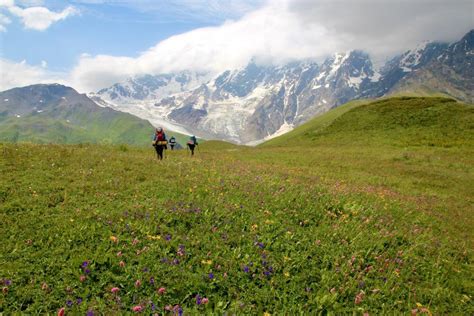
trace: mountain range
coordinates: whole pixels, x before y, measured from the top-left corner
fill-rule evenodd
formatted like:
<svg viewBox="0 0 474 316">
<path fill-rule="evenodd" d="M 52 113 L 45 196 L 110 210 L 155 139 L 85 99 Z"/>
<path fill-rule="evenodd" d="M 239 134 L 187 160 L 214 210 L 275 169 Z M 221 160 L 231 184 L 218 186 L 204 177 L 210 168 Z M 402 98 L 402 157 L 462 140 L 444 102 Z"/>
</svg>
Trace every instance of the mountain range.
<svg viewBox="0 0 474 316">
<path fill-rule="evenodd" d="M 16 142 L 29 141 L 37 143 L 101 143 L 105 144 L 120 143 L 139 145 L 149 145 L 153 131 L 153 126 L 147 121 L 126 113 L 119 112 L 109 108 L 99 106 L 85 95 L 79 93 L 72 88 L 57 84 L 41 84 L 12 89 L 0 93 L 0 141 Z"/>
<path fill-rule="evenodd" d="M 362 51 L 350 51 L 333 55 L 320 64 L 309 60 L 293 62 L 283 65 L 263 65 L 253 61 L 241 69 L 228 70 L 216 75 L 186 71 L 173 74 L 147 75 L 130 78 L 123 82 L 89 95 L 98 104 L 135 115 L 166 128 L 211 139 L 222 139 L 238 143 L 255 144 L 282 134 L 307 121 L 316 115 L 354 99 L 371 98 L 410 92 L 420 94 L 442 93 L 469 103 L 474 103 L 474 29 L 456 43 L 423 42 L 417 47 L 391 59 L 378 70 L 374 67 L 369 55 Z"/>
</svg>

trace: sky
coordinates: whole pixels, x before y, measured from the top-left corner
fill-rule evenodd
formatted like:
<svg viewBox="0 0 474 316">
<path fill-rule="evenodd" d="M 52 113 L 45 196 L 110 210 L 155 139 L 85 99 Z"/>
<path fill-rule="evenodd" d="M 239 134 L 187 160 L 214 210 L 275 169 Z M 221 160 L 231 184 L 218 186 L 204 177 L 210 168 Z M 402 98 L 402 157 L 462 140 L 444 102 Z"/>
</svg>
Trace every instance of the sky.
<svg viewBox="0 0 474 316">
<path fill-rule="evenodd" d="M 187 70 L 215 73 L 244 66 L 252 59 L 265 64 L 282 64 L 293 60 L 310 59 L 320 61 L 337 52 L 359 49 L 366 51 L 377 61 L 381 61 L 414 47 L 422 41 L 430 40 L 450 42 L 458 40 L 474 26 L 474 0 L 211 0 L 205 1 L 191 0 L 0 0 L 0 91 L 29 84 L 57 82 L 71 86 L 82 92 L 97 91 L 132 76 L 165 73 Z"/>
</svg>

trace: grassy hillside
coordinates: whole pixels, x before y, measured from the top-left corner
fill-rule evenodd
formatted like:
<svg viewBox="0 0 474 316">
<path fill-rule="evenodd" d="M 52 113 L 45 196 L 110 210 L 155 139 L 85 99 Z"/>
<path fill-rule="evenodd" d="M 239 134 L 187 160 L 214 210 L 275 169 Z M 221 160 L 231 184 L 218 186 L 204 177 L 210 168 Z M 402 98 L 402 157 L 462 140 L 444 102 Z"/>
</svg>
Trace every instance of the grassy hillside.
<svg viewBox="0 0 474 316">
<path fill-rule="evenodd" d="M 181 310 L 186 314 L 371 314 L 474 314 L 473 293 L 474 158 L 473 120 L 468 106 L 440 100 L 433 109 L 413 99 L 401 99 L 399 112 L 387 107 L 385 102 L 354 105 L 344 113 L 319 121 L 317 134 L 309 128 L 294 136 L 300 137 L 302 145 L 285 146 L 281 144 L 250 148 L 211 141 L 203 145 L 192 159 L 186 151 L 167 151 L 164 161 L 157 161 L 152 148 L 102 145 L 0 145 L 0 267 L 0 282 L 3 288 L 0 298 L 0 313 L 54 313 L 63 306 L 69 314 L 118 314 L 131 313 L 133 308 L 142 309 L 145 314 L 172 314 Z M 449 145 L 446 138 L 433 143 L 431 138 L 408 145 L 406 136 L 415 130 L 421 135 L 430 135 L 440 128 L 454 137 Z M 416 111 L 405 117 L 402 101 L 416 102 Z M 455 132 L 444 125 L 454 120 L 464 132 Z M 429 113 L 441 113 L 442 119 L 425 120 Z M 362 140 L 348 142 L 345 138 L 366 135 Z M 460 109 L 454 115 L 448 104 Z M 346 117 L 351 111 L 355 112 L 353 121 Z"/>
<path fill-rule="evenodd" d="M 297 128 L 291 132 L 262 144 L 261 147 L 312 145 L 327 143 L 333 145 L 337 144 L 344 145 L 377 143 L 381 145 L 409 146 L 418 145 L 441 146 L 465 145 L 474 134 L 473 122 L 474 118 L 474 106 L 459 103 L 452 99 L 437 97 L 398 97 L 369 102 L 359 101 L 349 103 L 320 116 Z"/>
</svg>

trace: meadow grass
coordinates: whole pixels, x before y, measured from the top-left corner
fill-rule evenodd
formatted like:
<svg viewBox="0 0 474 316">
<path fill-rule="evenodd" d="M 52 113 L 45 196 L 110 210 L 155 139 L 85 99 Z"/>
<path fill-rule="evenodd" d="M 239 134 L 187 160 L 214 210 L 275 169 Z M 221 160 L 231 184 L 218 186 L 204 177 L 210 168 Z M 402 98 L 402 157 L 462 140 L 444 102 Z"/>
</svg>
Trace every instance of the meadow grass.
<svg viewBox="0 0 474 316">
<path fill-rule="evenodd" d="M 398 100 L 399 111 L 391 111 L 387 103 L 363 103 L 329 118 L 319 118 L 318 129 L 302 127 L 280 139 L 256 148 L 209 142 L 199 146 L 193 158 L 184 150 L 167 152 L 164 161 L 157 161 L 153 149 L 127 146 L 0 144 L 0 238 L 0 281 L 3 287 L 0 299 L 0 313 L 51 313 L 63 308 L 70 314 L 123 314 L 138 309 L 147 314 L 311 314 L 424 314 L 472 314 L 474 286 L 472 279 L 473 171 L 472 107 L 439 99 L 425 100 L 407 98 Z M 401 103 L 412 108 L 411 115 L 398 113 L 407 110 Z M 421 117 L 436 112 L 428 122 Z M 386 124 L 397 119 L 398 125 Z"/>
<path fill-rule="evenodd" d="M 396 176 L 381 165 L 365 180 L 369 167 L 346 157 L 359 153 L 356 149 L 299 150 L 292 152 L 269 148 L 240 150 L 201 148 L 192 159 L 185 150 L 170 152 L 165 160 L 158 162 L 151 147 L 144 149 L 122 146 L 69 145 L 1 145 L 0 221 L 2 238 L 0 263 L 4 292 L 0 298 L 0 311 L 6 314 L 17 312 L 34 313 L 54 312 L 63 306 L 70 313 L 128 313 L 137 305 L 147 313 L 174 313 L 182 309 L 186 313 L 289 314 L 298 313 L 406 313 L 415 309 L 439 314 L 452 313 L 472 314 L 472 252 L 466 238 L 473 236 L 461 228 L 471 220 L 472 209 L 466 204 L 464 210 L 456 213 L 456 220 L 438 220 L 437 215 L 424 210 L 449 203 L 449 192 L 456 197 L 457 188 L 448 185 L 440 196 L 426 200 L 423 192 L 411 192 L 410 180 L 396 180 Z M 375 160 L 368 151 L 361 159 L 407 168 L 408 174 L 415 169 L 421 174 L 433 166 L 425 158 L 416 164 L 403 160 L 402 153 L 386 153 Z M 422 200 L 424 207 L 418 208 L 418 199 Z M 209 299 L 205 305 L 200 298 Z"/>
</svg>

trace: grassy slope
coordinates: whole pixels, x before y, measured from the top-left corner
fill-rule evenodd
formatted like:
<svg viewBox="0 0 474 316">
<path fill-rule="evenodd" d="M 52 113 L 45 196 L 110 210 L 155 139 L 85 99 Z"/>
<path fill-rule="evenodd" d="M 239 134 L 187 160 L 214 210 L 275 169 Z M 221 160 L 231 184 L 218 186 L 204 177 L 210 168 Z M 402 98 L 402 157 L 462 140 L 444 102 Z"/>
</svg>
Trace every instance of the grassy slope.
<svg viewBox="0 0 474 316">
<path fill-rule="evenodd" d="M 83 116 L 78 118 L 73 124 L 64 120 L 58 120 L 43 116 L 35 115 L 19 119 L 14 117 L 0 121 L 0 141 L 67 144 L 88 143 L 115 144 L 126 144 L 144 146 L 150 145 L 154 131 L 153 126 L 147 122 L 127 114 L 120 113 L 117 117 L 105 119 L 100 116 L 92 118 Z M 174 136 L 183 147 L 190 136 L 171 131 L 166 131 L 168 138 Z"/>
<path fill-rule="evenodd" d="M 279 146 L 286 146 L 288 145 L 293 146 L 300 145 L 299 142 L 305 139 L 304 135 L 309 132 L 321 131 L 325 128 L 341 115 L 359 106 L 367 103 L 369 101 L 363 100 L 357 100 L 349 102 L 330 111 L 322 115 L 316 117 L 310 121 L 296 128 L 292 131 L 276 138 L 270 140 L 260 145 L 259 147 Z"/>
<path fill-rule="evenodd" d="M 304 169 L 306 174 L 326 183 L 338 190 L 376 192 L 393 196 L 398 196 L 400 200 L 407 202 L 412 201 L 441 221 L 451 222 L 446 228 L 456 227 L 456 230 L 468 235 L 467 239 L 472 241 L 473 235 L 467 227 L 474 224 L 473 216 L 460 220 L 466 210 L 471 210 L 474 203 L 473 187 L 474 143 L 474 107 L 443 98 L 419 98 L 403 97 L 382 100 L 370 103 L 350 104 L 343 106 L 341 114 L 337 109 L 315 119 L 287 134 L 263 144 L 261 151 L 262 156 L 270 157 L 279 151 L 279 158 L 275 163 L 284 169 L 286 165 L 297 164 Z"/>
<path fill-rule="evenodd" d="M 186 313 L 225 312 L 242 314 L 285 313 L 291 314 L 320 312 L 385 314 L 406 313 L 425 308 L 436 314 L 473 314 L 472 279 L 473 146 L 471 109 L 461 105 L 462 117 L 456 116 L 431 125 L 420 116 L 427 108 L 407 120 L 426 127 L 428 136 L 454 117 L 465 133 L 452 132 L 457 138 L 450 147 L 444 138 L 433 144 L 431 137 L 407 147 L 406 138 L 397 127 L 384 124 L 374 133 L 374 123 L 398 118 L 395 111 L 381 116 L 377 103 L 353 108 L 356 117 L 363 117 L 373 123 L 351 122 L 346 114 L 339 115 L 313 135 L 310 128 L 299 134 L 303 146 L 264 146 L 256 148 L 229 147 L 219 142 L 204 144 L 192 159 L 186 151 L 170 152 L 164 161 L 156 162 L 152 149 L 103 146 L 3 145 L 0 150 L 4 158 L 0 162 L 0 236 L 4 242 L 0 246 L 1 278 L 13 280 L 6 295 L 0 297 L 0 311 L 53 312 L 78 296 L 84 301 L 67 309 L 73 313 L 84 313 L 88 310 L 123 313 L 140 303 L 151 313 L 151 300 L 161 312 L 166 305 L 180 304 Z M 352 143 L 342 138 L 342 126 L 347 126 L 346 135 L 369 135 Z M 445 117 L 449 102 L 442 101 L 434 108 Z M 209 305 L 198 306 L 195 299 L 196 294 L 209 298 Z M 120 303 L 109 290 L 119 286 Z M 86 259 L 91 272 L 87 275 L 81 266 Z M 155 289 L 166 286 L 166 293 L 160 296 Z M 401 99 L 397 103 L 414 102 L 419 99 Z M 143 282 L 140 288 L 133 286 L 137 278 Z M 79 275 L 86 275 L 86 281 L 80 282 Z M 117 244 L 110 240 L 110 236 L 117 236 Z M 125 261 L 125 267 L 120 268 L 119 261 Z"/>
</svg>

